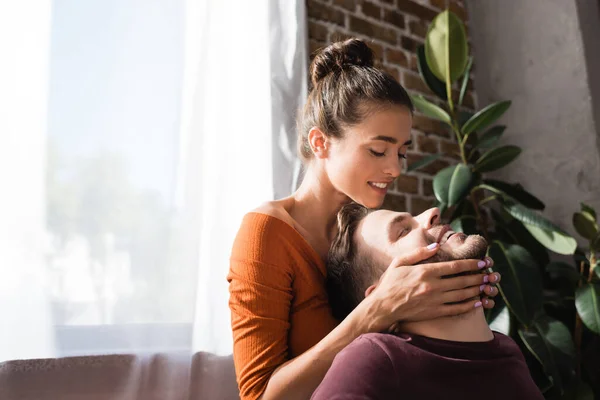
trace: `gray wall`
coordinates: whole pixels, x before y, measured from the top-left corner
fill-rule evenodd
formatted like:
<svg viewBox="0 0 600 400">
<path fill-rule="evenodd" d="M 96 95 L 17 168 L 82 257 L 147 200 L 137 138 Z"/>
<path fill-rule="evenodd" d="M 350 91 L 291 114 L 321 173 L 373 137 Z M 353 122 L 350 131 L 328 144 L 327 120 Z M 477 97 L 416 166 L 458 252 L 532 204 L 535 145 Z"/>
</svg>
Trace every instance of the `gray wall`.
<svg viewBox="0 0 600 400">
<path fill-rule="evenodd" d="M 470 17 L 470 31 L 476 67 L 474 80 L 480 108 L 492 102 L 508 99 L 513 101 L 512 106 L 500 122 L 508 126 L 501 144 L 514 144 L 523 148 L 523 153 L 515 162 L 498 172 L 496 176 L 507 181 L 519 182 L 546 203 L 545 215 L 573 234 L 571 221 L 572 213 L 579 210 L 579 201 L 587 202 L 600 212 L 600 78 L 600 16 L 597 0 L 468 0 L 467 5 Z M 582 243 L 583 239 L 574 235 Z"/>
</svg>

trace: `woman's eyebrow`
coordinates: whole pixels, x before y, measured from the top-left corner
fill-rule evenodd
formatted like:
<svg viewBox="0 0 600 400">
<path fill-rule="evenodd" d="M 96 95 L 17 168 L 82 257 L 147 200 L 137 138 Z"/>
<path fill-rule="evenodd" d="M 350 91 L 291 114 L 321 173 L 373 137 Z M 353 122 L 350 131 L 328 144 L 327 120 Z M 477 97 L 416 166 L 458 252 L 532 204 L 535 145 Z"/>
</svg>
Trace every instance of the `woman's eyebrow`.
<svg viewBox="0 0 600 400">
<path fill-rule="evenodd" d="M 398 140 L 396 138 L 388 136 L 380 135 L 379 135 L 372 138 L 371 139 L 371 140 L 376 141 L 376 140 L 383 141 L 393 144 L 397 144 L 398 142 Z M 412 144 L 412 140 L 408 140 L 402 145 L 404 146 L 408 146 Z"/>
</svg>

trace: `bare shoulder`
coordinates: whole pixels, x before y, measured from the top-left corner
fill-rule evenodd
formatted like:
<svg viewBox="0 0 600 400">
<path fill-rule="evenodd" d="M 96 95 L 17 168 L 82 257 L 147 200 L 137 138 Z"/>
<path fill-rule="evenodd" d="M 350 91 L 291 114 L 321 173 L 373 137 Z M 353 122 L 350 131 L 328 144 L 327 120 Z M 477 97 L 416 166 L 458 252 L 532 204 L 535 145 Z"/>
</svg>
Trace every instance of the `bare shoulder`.
<svg viewBox="0 0 600 400">
<path fill-rule="evenodd" d="M 284 199 L 271 201 L 263 203 L 263 204 L 251 211 L 254 212 L 269 215 L 276 218 L 280 219 L 292 226 L 296 226 L 296 221 L 292 217 L 289 212 L 290 206 L 290 198 L 286 198 Z"/>
</svg>

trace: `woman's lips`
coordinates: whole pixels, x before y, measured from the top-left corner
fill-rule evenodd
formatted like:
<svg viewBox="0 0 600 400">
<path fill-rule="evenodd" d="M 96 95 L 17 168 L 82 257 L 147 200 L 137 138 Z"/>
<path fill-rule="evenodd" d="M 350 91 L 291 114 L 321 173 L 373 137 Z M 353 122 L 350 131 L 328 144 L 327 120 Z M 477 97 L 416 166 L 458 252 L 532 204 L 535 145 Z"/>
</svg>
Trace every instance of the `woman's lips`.
<svg viewBox="0 0 600 400">
<path fill-rule="evenodd" d="M 368 185 L 374 190 L 381 194 L 385 195 L 391 185 L 391 182 L 386 183 L 384 182 L 368 182 Z M 382 186 L 386 185 L 385 186 L 385 187 Z"/>
</svg>

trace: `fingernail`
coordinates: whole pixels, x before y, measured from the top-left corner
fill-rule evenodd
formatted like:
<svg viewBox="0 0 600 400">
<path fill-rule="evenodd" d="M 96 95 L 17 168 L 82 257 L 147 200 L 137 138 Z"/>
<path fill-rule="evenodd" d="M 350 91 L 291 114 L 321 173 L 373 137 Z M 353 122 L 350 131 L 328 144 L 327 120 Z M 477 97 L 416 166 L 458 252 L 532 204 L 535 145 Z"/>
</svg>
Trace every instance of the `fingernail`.
<svg viewBox="0 0 600 400">
<path fill-rule="evenodd" d="M 487 264 L 486 262 L 482 260 L 483 261 L 479 261 L 477 265 L 478 265 L 479 268 L 482 268 L 486 266 Z"/>
<path fill-rule="evenodd" d="M 474 307 L 477 308 L 482 306 L 482 302 L 480 301 L 479 301 L 475 303 Z"/>
<path fill-rule="evenodd" d="M 483 277 L 483 281 L 484 283 L 488 283 L 489 281 L 489 279 L 488 275 L 486 275 Z"/>
<path fill-rule="evenodd" d="M 427 246 L 427 249 L 431 249 L 430 250 L 434 249 L 439 245 L 437 244 L 439 243 L 435 242 Z"/>
<path fill-rule="evenodd" d="M 486 298 L 484 301 L 485 305 L 488 305 L 489 302 Z"/>
<path fill-rule="evenodd" d="M 492 262 L 491 258 L 487 257 L 486 258 L 486 262 L 488 267 L 491 266 Z"/>
<path fill-rule="evenodd" d="M 492 274 L 493 282 L 496 282 L 498 280 L 498 276 L 496 274 Z"/>
<path fill-rule="evenodd" d="M 483 285 L 480 285 L 479 290 L 480 288 L 480 292 L 482 292 L 484 289 L 486 285 L 485 284 L 481 284 Z"/>
</svg>

